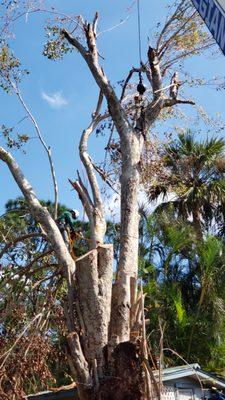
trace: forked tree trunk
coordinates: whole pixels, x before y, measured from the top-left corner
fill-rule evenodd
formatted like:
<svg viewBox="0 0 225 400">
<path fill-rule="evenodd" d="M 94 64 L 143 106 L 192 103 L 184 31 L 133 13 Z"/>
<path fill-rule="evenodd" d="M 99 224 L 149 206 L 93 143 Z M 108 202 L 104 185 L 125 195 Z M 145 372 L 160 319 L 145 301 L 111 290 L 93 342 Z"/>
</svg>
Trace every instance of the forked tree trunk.
<svg viewBox="0 0 225 400">
<path fill-rule="evenodd" d="M 63 271 L 67 279 L 68 307 L 65 311 L 68 333 L 68 357 L 72 375 L 77 384 L 80 400 L 150 400 L 150 379 L 153 375 L 148 365 L 147 351 L 143 351 L 144 345 L 144 311 L 143 298 L 136 296 L 138 268 L 139 220 L 137 199 L 140 180 L 140 169 L 142 150 L 146 133 L 157 118 L 164 107 L 171 107 L 178 103 L 193 104 L 193 102 L 180 100 L 176 98 L 166 98 L 163 88 L 161 71 L 157 51 L 149 47 L 147 74 L 152 91 L 152 100 L 142 111 L 135 124 L 129 118 L 99 63 L 98 52 L 96 42 L 98 13 L 91 24 L 79 19 L 79 24 L 83 24 L 83 30 L 86 36 L 86 48 L 78 40 L 63 28 L 61 36 L 77 49 L 85 61 L 100 90 L 99 100 L 90 125 L 82 134 L 79 149 L 81 158 L 89 180 L 91 193 L 87 189 L 78 172 L 78 179 L 74 182 L 70 181 L 80 197 L 90 223 L 91 239 L 90 251 L 76 261 L 76 267 L 64 243 L 56 224 L 46 209 L 41 206 L 30 185 L 26 180 L 14 159 L 4 149 L 0 148 L 0 157 L 8 166 L 29 205 L 32 214 L 36 221 L 40 223 L 48 236 Z M 119 268 L 113 283 L 113 249 L 111 245 L 103 245 L 106 226 L 103 206 L 93 164 L 87 149 L 88 138 L 103 118 L 99 113 L 104 95 L 108 108 L 107 112 L 111 117 L 119 135 L 121 155 L 121 230 Z M 135 337 L 141 340 L 135 342 Z"/>
<path fill-rule="evenodd" d="M 90 387 L 82 385 L 78 384 L 78 388 L 80 400 L 130 400 L 145 400 L 143 390 L 144 386 L 144 382 L 141 365 L 142 361 L 140 350 L 136 345 L 129 342 L 122 343 L 111 349 L 109 342 L 109 327 L 111 312 L 112 277 L 113 255 L 113 249 L 111 245 L 100 246 L 77 260 L 76 285 L 76 303 L 79 308 L 80 315 L 82 319 L 80 335 L 85 357 L 92 372 L 92 384 Z"/>
</svg>

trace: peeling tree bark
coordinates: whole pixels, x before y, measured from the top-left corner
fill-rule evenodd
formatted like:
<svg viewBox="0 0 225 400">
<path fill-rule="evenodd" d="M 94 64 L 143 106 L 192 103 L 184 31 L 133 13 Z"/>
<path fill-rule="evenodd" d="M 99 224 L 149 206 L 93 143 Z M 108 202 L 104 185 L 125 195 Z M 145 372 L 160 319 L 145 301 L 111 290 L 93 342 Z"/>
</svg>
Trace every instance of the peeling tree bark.
<svg viewBox="0 0 225 400">
<path fill-rule="evenodd" d="M 129 319 L 130 307 L 130 277 L 137 277 L 138 263 L 138 232 L 139 218 L 137 200 L 137 196 L 140 177 L 140 161 L 143 144 L 143 137 L 129 124 L 122 106 L 105 74 L 99 64 L 94 30 L 94 26 L 88 24 L 85 29 L 87 39 L 88 51 L 73 37 L 67 31 L 63 30 L 62 32 L 64 36 L 69 42 L 73 46 L 78 50 L 86 62 L 101 91 L 107 100 L 109 112 L 112 117 L 120 137 L 121 142 L 122 160 L 121 189 L 121 225 L 122 229 L 121 236 L 121 253 L 118 272 L 116 281 L 117 293 L 115 305 L 113 334 L 118 337 L 117 342 L 129 340 L 130 336 L 130 323 Z"/>
<path fill-rule="evenodd" d="M 112 245 L 102 245 L 91 251 L 77 260 L 77 270 L 76 274 L 77 286 L 77 298 L 84 322 L 85 326 L 84 338 L 85 346 L 85 354 L 87 359 L 93 370 L 96 362 L 98 376 L 101 380 L 103 376 L 104 360 L 104 354 L 103 350 L 108 342 L 108 335 L 110 318 L 112 286 L 113 260 L 113 250 Z"/>
</svg>

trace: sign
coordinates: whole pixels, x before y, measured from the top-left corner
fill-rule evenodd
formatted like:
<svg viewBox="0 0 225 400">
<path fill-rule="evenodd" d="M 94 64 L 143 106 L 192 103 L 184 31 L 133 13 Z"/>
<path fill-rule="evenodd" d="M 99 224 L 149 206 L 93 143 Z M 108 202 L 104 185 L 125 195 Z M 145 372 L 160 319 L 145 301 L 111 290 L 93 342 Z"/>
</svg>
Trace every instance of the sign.
<svg viewBox="0 0 225 400">
<path fill-rule="evenodd" d="M 225 56 L 225 0 L 191 0 L 206 24 Z"/>
</svg>

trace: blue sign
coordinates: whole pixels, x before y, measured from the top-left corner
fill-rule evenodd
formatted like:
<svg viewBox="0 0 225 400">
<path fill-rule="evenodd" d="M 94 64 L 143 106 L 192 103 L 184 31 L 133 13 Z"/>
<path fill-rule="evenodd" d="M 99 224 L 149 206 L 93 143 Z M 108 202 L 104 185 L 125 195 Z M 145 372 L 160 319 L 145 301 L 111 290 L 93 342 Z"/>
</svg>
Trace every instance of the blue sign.
<svg viewBox="0 0 225 400">
<path fill-rule="evenodd" d="M 225 0 L 192 0 L 194 5 L 205 22 L 211 33 L 225 55 Z"/>
</svg>

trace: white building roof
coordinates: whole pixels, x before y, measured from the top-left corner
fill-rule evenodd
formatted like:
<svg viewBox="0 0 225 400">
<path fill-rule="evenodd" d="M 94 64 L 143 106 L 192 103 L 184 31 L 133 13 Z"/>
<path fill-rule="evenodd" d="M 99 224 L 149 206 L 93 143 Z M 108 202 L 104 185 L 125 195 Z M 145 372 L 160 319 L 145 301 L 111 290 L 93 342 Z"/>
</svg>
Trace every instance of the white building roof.
<svg viewBox="0 0 225 400">
<path fill-rule="evenodd" d="M 217 377 L 212 374 L 202 370 L 201 369 L 200 365 L 196 363 L 192 364 L 186 365 L 184 365 L 176 367 L 168 368 L 163 369 L 162 374 L 162 381 L 164 382 L 174 380 L 185 377 L 191 377 L 197 380 L 199 380 L 203 383 L 221 389 L 225 389 L 225 380 L 222 379 Z M 157 370 L 156 375 L 158 375 L 158 371 Z"/>
</svg>

